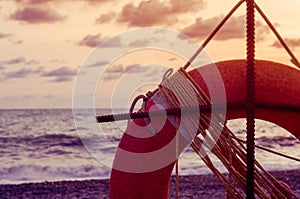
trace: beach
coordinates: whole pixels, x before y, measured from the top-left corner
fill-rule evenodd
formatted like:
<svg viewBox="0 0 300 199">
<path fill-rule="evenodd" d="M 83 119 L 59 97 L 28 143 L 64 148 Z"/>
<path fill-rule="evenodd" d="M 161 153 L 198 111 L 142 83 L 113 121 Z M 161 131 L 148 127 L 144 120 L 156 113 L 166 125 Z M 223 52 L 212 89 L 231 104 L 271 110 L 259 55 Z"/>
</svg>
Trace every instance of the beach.
<svg viewBox="0 0 300 199">
<path fill-rule="evenodd" d="M 40 183 L 26 183 L 14 185 L 0 185 L 0 194 L 1 198 L 70 198 L 105 199 L 109 198 L 109 179 L 102 180 L 98 180 L 69 181 L 44 182 Z M 179 198 L 182 199 L 199 198 L 204 199 L 221 198 L 225 198 L 225 192 L 218 180 L 214 175 L 209 174 L 207 175 L 197 175 L 179 176 Z M 297 195 L 300 196 L 300 170 L 290 170 L 286 171 L 275 171 L 271 172 L 278 180 L 286 182 Z M 170 193 L 169 198 L 171 199 L 175 198 L 175 177 L 173 175 L 170 182 Z"/>
</svg>

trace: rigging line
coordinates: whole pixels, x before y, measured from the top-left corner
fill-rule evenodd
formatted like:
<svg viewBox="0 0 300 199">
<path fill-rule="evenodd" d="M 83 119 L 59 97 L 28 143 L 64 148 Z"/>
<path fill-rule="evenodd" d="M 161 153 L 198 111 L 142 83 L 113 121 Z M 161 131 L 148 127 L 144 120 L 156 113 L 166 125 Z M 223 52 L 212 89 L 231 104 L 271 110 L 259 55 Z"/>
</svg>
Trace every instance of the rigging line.
<svg viewBox="0 0 300 199">
<path fill-rule="evenodd" d="M 183 67 L 184 70 L 186 70 L 195 59 L 202 51 L 210 41 L 221 28 L 232 15 L 240 6 L 246 0 L 240 0 L 230 11 L 222 20 L 218 25 L 208 37 L 203 43 L 201 46 L 193 55 Z"/>
<path fill-rule="evenodd" d="M 265 21 L 269 27 L 275 35 L 281 44 L 287 52 L 290 55 L 291 59 L 290 61 L 299 68 L 300 68 L 300 64 L 298 60 L 293 53 L 289 48 L 288 46 L 282 38 L 276 29 L 267 17 L 262 10 L 258 5 L 259 4 L 255 3 L 255 7 L 258 12 L 262 17 Z"/>
<path fill-rule="evenodd" d="M 260 149 L 274 154 L 280 156 L 290 159 L 295 161 L 300 162 L 300 159 L 295 157 L 291 156 L 275 151 L 259 145 L 255 145 L 255 147 Z M 232 137 L 232 138 L 237 140 L 243 143 L 246 143 L 246 141 L 236 137 Z"/>
</svg>

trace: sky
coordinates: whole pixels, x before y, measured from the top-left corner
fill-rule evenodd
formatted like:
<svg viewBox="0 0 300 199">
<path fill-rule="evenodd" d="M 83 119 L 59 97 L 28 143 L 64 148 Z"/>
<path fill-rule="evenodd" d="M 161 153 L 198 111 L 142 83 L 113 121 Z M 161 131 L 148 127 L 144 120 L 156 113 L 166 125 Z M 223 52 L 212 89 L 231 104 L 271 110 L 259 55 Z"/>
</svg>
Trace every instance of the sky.
<svg viewBox="0 0 300 199">
<path fill-rule="evenodd" d="M 168 67 L 180 67 L 185 61 L 183 57 L 158 49 L 150 49 L 144 47 L 160 44 L 170 39 L 154 33 L 146 35 L 141 38 L 134 35 L 138 30 L 151 27 L 173 31 L 189 36 L 193 41 L 177 36 L 178 43 L 186 42 L 182 49 L 190 49 L 190 43 L 196 42 L 200 45 L 227 12 L 236 4 L 238 0 L 183 0 L 150 0 L 146 1 L 136 0 L 45 0 L 0 0 L 0 108 L 71 108 L 73 95 L 78 75 L 87 71 L 99 76 L 97 83 L 94 95 L 96 96 L 95 104 L 99 107 L 109 107 L 113 98 L 115 106 L 127 107 L 134 96 L 156 86 Z M 245 4 L 239 9 L 205 49 L 206 53 L 213 62 L 231 59 L 245 59 Z M 296 57 L 300 57 L 300 1 L 296 0 L 283 1 L 279 0 L 266 1 L 262 0 L 257 0 L 257 2 L 293 51 Z M 290 65 L 289 57 L 277 41 L 262 19 L 256 13 L 256 55 L 257 59 L 271 60 Z M 114 54 L 123 47 L 126 42 L 128 46 L 135 50 L 105 59 L 98 59 L 92 58 L 100 45 L 102 56 Z M 177 43 L 173 42 L 168 48 L 178 48 Z M 128 31 L 133 31 L 127 41 Z M 88 88 L 91 82 L 84 85 Z M 127 84 L 132 90 L 127 90 Z"/>
</svg>

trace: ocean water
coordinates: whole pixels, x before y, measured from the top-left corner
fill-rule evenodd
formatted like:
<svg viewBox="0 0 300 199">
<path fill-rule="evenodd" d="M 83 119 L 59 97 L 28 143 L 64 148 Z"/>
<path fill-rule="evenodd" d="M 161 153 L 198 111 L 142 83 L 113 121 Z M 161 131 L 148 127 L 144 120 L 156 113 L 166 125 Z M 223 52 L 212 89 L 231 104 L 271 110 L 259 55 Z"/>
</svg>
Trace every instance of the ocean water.
<svg viewBox="0 0 300 199">
<path fill-rule="evenodd" d="M 74 123 L 71 109 L 34 109 L 30 110 L 0 110 L 0 184 L 64 180 L 93 179 L 98 179 L 109 178 L 110 172 L 110 168 L 94 157 L 86 148 L 82 141 L 82 137 L 78 133 Z M 285 154 L 300 158 L 300 142 L 288 132 L 274 124 L 261 121 L 256 121 L 256 143 L 260 145 Z M 124 127 L 118 128 L 111 123 L 102 124 L 102 130 L 108 133 L 110 139 L 101 139 L 103 135 L 91 134 L 91 140 L 97 139 L 97 148 L 106 154 L 107 157 L 113 158 L 115 147 L 121 138 L 123 130 L 126 126 L 126 122 L 118 125 Z M 179 175 L 200 174 L 211 173 L 194 152 L 191 148 L 187 148 L 184 153 L 180 156 L 179 163 Z M 300 163 L 256 149 L 256 158 L 264 167 L 270 170 L 284 170 L 300 168 Z M 228 122 L 228 125 L 240 138 L 245 139 L 245 120 L 236 120 Z M 102 114 L 107 113 L 107 110 L 99 109 L 96 114 Z M 213 159 L 215 164 L 222 169 L 218 160 Z"/>
</svg>

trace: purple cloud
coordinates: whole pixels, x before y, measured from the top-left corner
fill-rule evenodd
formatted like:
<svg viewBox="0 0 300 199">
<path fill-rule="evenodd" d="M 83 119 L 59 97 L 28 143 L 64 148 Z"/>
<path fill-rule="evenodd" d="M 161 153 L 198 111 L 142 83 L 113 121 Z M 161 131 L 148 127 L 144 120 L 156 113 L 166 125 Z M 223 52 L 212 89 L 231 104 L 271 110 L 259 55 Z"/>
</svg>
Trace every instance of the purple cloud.
<svg viewBox="0 0 300 199">
<path fill-rule="evenodd" d="M 21 78 L 25 78 L 31 75 L 38 75 L 42 77 L 47 77 L 54 78 L 49 82 L 64 82 L 72 80 L 72 79 L 76 74 L 76 70 L 73 70 L 67 67 L 60 67 L 60 68 L 48 71 L 45 71 L 43 67 L 38 67 L 40 68 L 32 69 L 28 68 L 24 68 L 14 71 L 6 72 L 2 72 L 2 76 L 0 80 L 5 80 Z M 0 66 L 0 70 L 2 69 L 6 69 L 4 67 Z"/>
<path fill-rule="evenodd" d="M 149 71 L 150 67 L 146 66 L 142 66 L 139 64 L 132 64 L 128 65 L 118 64 L 119 65 L 114 65 L 110 67 L 105 71 L 104 75 L 104 79 L 107 80 L 111 80 L 120 78 L 122 75 L 127 73 L 127 74 L 131 73 L 132 74 L 144 74 L 144 73 Z"/>
<path fill-rule="evenodd" d="M 41 76 L 44 77 L 51 77 L 55 78 L 49 81 L 53 82 L 64 82 L 72 80 L 73 76 L 77 75 L 76 74 L 76 70 L 73 70 L 67 67 L 62 67 L 57 69 L 56 69 L 46 72 L 45 71 L 41 73 Z"/>
<path fill-rule="evenodd" d="M 13 65 L 17 64 L 32 65 L 36 65 L 40 63 L 39 61 L 35 60 L 27 60 L 23 57 L 16 57 L 8 60 L 2 61 L 0 63 L 4 65 Z"/>
<path fill-rule="evenodd" d="M 88 67 L 95 67 L 104 66 L 110 63 L 109 61 L 99 61 L 97 62 L 96 62 L 92 64 L 87 66 Z"/>
<path fill-rule="evenodd" d="M 57 76 L 59 77 L 55 77 L 52 81 L 51 79 L 50 82 L 57 82 L 58 83 L 63 82 L 67 82 L 72 80 L 72 77 L 68 76 Z"/>
<path fill-rule="evenodd" d="M 101 47 L 108 47 L 106 48 L 115 47 L 121 47 L 122 45 L 121 39 L 118 37 L 113 37 L 115 38 L 110 38 L 109 41 L 101 44 Z"/>
<path fill-rule="evenodd" d="M 96 34 L 98 35 L 88 35 L 83 38 L 79 43 L 79 45 L 84 46 L 93 47 L 97 47 L 100 42 L 102 41 L 101 34 Z"/>
<path fill-rule="evenodd" d="M 105 72 L 106 73 L 120 73 L 124 72 L 124 69 L 122 64 L 117 64 L 119 65 L 114 65 L 108 68 Z"/>
<path fill-rule="evenodd" d="M 63 76 L 72 76 L 76 75 L 76 71 L 74 70 L 69 69 L 71 68 L 66 67 L 62 67 L 60 68 L 46 72 L 44 72 L 40 75 L 46 77 L 50 77 Z"/>
<path fill-rule="evenodd" d="M 79 45 L 84 46 L 92 47 L 94 48 L 98 46 L 102 41 L 106 39 L 101 37 L 101 34 L 98 34 L 94 35 L 89 35 L 85 36 L 82 40 L 78 42 Z M 111 39 L 110 38 L 109 42 L 102 43 L 101 46 L 102 47 L 108 47 L 106 48 L 113 47 L 118 47 L 122 46 L 122 43 L 120 38 L 116 37 Z"/>
<path fill-rule="evenodd" d="M 18 70 L 5 73 L 3 73 L 4 77 L 3 78 L 4 80 L 20 78 L 24 78 L 30 75 L 35 74 L 39 74 L 41 72 L 42 68 L 39 68 L 34 70 L 26 68 L 23 68 Z"/>
<path fill-rule="evenodd" d="M 12 58 L 12 59 L 5 61 L 1 62 L 8 65 L 18 64 L 23 63 L 27 60 L 23 57 L 15 57 L 17 58 Z"/>
<path fill-rule="evenodd" d="M 19 3 L 30 4 L 30 5 L 43 4 L 54 1 L 55 0 L 15 0 L 15 2 Z"/>
<path fill-rule="evenodd" d="M 37 8 L 33 7 L 27 7 L 25 8 L 17 11 L 10 16 L 10 19 L 21 21 L 28 23 L 34 24 L 45 23 L 53 23 L 59 21 L 65 20 L 67 16 L 63 16 L 59 14 L 54 10 Z"/>
</svg>

